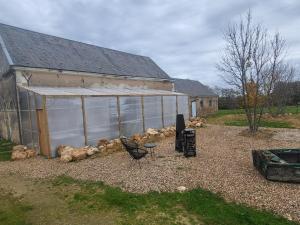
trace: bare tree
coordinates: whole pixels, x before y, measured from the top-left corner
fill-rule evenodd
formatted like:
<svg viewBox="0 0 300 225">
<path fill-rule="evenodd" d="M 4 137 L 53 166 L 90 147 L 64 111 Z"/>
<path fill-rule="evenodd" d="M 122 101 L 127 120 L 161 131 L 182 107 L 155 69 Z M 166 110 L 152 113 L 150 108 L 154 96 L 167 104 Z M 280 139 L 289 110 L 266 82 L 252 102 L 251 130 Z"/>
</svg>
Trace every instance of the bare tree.
<svg viewBox="0 0 300 225">
<path fill-rule="evenodd" d="M 245 17 L 246 18 L 241 18 L 240 23 L 230 24 L 224 34 L 224 38 L 226 42 L 226 46 L 225 51 L 217 68 L 222 72 L 222 76 L 225 81 L 236 89 L 240 93 L 249 125 L 250 131 L 254 133 L 258 130 L 261 119 L 264 109 L 268 104 L 272 92 L 276 84 L 286 72 L 282 70 L 284 63 L 283 61 L 285 53 L 285 42 L 280 36 L 278 32 L 271 38 L 267 31 L 261 24 L 254 24 L 252 18 L 250 10 Z"/>
</svg>

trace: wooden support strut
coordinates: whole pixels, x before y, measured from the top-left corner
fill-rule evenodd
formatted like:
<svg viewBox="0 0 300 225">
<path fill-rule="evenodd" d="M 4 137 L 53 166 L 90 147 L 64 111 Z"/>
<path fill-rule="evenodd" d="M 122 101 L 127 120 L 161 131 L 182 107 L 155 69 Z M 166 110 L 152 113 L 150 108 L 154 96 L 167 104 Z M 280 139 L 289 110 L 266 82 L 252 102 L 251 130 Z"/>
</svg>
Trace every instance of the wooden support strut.
<svg viewBox="0 0 300 225">
<path fill-rule="evenodd" d="M 120 107 L 120 101 L 119 96 L 115 97 L 117 98 L 117 105 L 118 119 L 118 125 L 119 133 L 119 137 L 121 137 L 121 122 Z"/>
<path fill-rule="evenodd" d="M 165 125 L 164 122 L 165 124 L 164 119 L 164 107 L 163 100 L 163 96 L 161 96 L 161 107 L 162 111 L 161 109 L 162 117 L 162 126 L 165 127 Z"/>
<path fill-rule="evenodd" d="M 47 143 L 46 141 L 48 149 L 47 148 L 45 152 L 47 152 L 46 155 L 49 158 L 51 158 L 51 151 L 50 136 L 48 122 L 48 116 L 46 100 L 46 96 L 43 96 L 43 109 L 45 117 L 44 116 L 45 128 L 46 135 Z"/>
<path fill-rule="evenodd" d="M 88 145 L 87 133 L 87 129 L 86 116 L 85 105 L 85 101 L 84 96 L 81 96 L 82 111 L 83 119 L 83 125 L 84 133 L 85 145 Z"/>
<path fill-rule="evenodd" d="M 28 110 L 29 116 L 30 126 L 31 142 L 32 146 L 30 147 L 34 148 L 33 140 L 33 136 L 32 123 L 32 112 L 31 105 L 32 107 L 31 100 L 29 95 L 29 91 L 28 90 L 26 91 L 27 95 L 27 100 Z"/>
<path fill-rule="evenodd" d="M 141 96 L 142 111 L 142 118 L 143 130 L 144 134 L 146 130 L 145 129 L 145 123 L 144 108 L 144 96 Z"/>
<path fill-rule="evenodd" d="M 176 96 L 176 116 L 178 113 L 178 96 Z"/>
<path fill-rule="evenodd" d="M 21 113 L 20 102 L 19 89 L 20 88 L 16 87 L 16 95 L 17 105 L 16 103 L 17 107 L 17 114 L 18 118 L 19 132 L 20 141 L 23 145 L 23 140 L 22 125 Z"/>
</svg>

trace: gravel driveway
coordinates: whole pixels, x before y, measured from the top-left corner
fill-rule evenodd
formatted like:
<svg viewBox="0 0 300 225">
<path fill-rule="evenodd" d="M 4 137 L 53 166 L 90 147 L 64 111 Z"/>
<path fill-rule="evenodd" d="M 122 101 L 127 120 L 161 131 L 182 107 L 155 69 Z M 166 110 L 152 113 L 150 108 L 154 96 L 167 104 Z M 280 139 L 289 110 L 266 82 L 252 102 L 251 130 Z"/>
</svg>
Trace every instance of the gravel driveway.
<svg viewBox="0 0 300 225">
<path fill-rule="evenodd" d="M 256 139 L 239 135 L 244 128 L 236 127 L 228 127 L 211 125 L 207 127 L 197 130 L 197 139 L 198 155 L 194 158 L 185 158 L 174 151 L 174 138 L 169 138 L 158 144 L 155 158 L 142 161 L 142 170 L 136 165 L 131 165 L 130 160 L 126 152 L 115 153 L 108 156 L 85 160 L 75 163 L 61 163 L 58 159 L 50 160 L 44 159 L 40 157 L 24 161 L 0 163 L 0 174 L 16 173 L 33 178 L 41 178 L 66 174 L 75 178 L 103 181 L 109 185 L 118 186 L 127 191 L 137 192 L 160 191 L 173 191 L 180 186 L 184 186 L 189 189 L 197 187 L 201 187 L 222 195 L 229 201 L 239 202 L 265 209 L 272 210 L 286 217 L 300 222 L 300 184 L 291 184 L 266 181 L 252 166 L 251 149 L 258 149 L 300 147 L 300 140 L 290 140 L 282 141 L 271 139 Z M 282 131 L 276 129 L 277 133 Z"/>
</svg>

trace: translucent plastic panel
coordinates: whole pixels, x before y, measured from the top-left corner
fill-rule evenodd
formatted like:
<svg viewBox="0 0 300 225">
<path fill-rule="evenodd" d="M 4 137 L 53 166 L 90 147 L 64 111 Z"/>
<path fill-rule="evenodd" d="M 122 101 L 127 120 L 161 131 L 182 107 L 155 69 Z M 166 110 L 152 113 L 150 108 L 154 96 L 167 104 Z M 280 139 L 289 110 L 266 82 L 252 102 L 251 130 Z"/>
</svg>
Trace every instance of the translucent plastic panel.
<svg viewBox="0 0 300 225">
<path fill-rule="evenodd" d="M 27 130 L 31 130 L 30 117 L 30 111 L 26 111 L 22 110 L 20 111 L 22 126 L 22 128 Z"/>
<path fill-rule="evenodd" d="M 39 133 L 37 132 L 32 132 L 32 138 L 33 138 L 32 142 L 33 148 L 37 150 L 39 152 L 40 151 L 39 142 Z"/>
<path fill-rule="evenodd" d="M 28 91 L 24 89 L 20 88 L 19 89 L 19 96 L 20 110 L 27 110 L 29 109 L 28 96 Z"/>
<path fill-rule="evenodd" d="M 96 145 L 97 141 L 104 138 L 107 139 L 113 139 L 119 137 L 118 113 L 117 108 L 117 97 L 86 97 L 84 103 L 85 101 L 85 109 L 86 119 L 87 133 L 88 145 Z"/>
<path fill-rule="evenodd" d="M 143 133 L 142 111 L 141 101 L 141 97 L 120 97 L 120 114 L 121 124 L 120 131 L 121 135 L 127 136 L 131 136 L 136 133 Z"/>
<path fill-rule="evenodd" d="M 163 96 L 163 101 L 164 121 L 164 125 L 165 127 L 174 125 L 176 122 L 176 96 Z"/>
<path fill-rule="evenodd" d="M 145 128 L 154 128 L 159 129 L 163 127 L 162 120 L 162 101 L 161 96 L 145 96 L 144 99 L 144 116 Z"/>
<path fill-rule="evenodd" d="M 26 129 L 22 129 L 22 144 L 28 146 L 26 147 L 32 148 L 33 146 L 32 139 L 32 135 L 31 131 Z"/>
<path fill-rule="evenodd" d="M 189 107 L 188 96 L 177 96 L 178 100 L 177 98 L 178 106 L 178 114 L 182 114 L 184 115 L 184 119 L 187 120 L 189 119 Z"/>
<path fill-rule="evenodd" d="M 77 98 L 59 97 L 55 98 L 49 97 L 46 102 L 47 107 L 48 119 L 48 123 L 50 139 L 51 151 L 51 156 L 56 158 L 56 148 L 61 144 L 74 146 L 79 147 L 84 145 L 84 139 L 83 118 L 81 100 L 81 98 Z"/>
</svg>

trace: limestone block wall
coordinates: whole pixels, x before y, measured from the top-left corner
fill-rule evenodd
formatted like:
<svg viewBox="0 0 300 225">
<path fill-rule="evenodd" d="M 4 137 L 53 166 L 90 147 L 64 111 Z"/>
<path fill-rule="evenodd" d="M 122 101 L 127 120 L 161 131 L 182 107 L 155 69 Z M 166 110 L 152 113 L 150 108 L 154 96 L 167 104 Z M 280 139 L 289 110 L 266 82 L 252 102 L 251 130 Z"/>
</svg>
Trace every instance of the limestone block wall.
<svg viewBox="0 0 300 225">
<path fill-rule="evenodd" d="M 192 102 L 196 102 L 196 113 L 198 117 L 204 116 L 215 112 L 218 111 L 218 97 L 216 96 L 209 96 L 205 97 L 191 97 L 190 100 L 190 107 L 192 106 Z M 192 111 L 191 109 L 190 112 Z"/>
<path fill-rule="evenodd" d="M 33 70 L 25 72 L 21 70 L 16 72 L 17 76 L 17 83 L 20 84 L 27 85 L 28 82 L 32 86 L 72 87 L 133 87 L 155 89 L 172 91 L 173 87 L 172 82 L 165 80 L 161 80 L 138 78 L 125 77 L 108 75 L 94 74 L 83 73 L 69 72 L 47 71 L 39 71 Z"/>
</svg>

